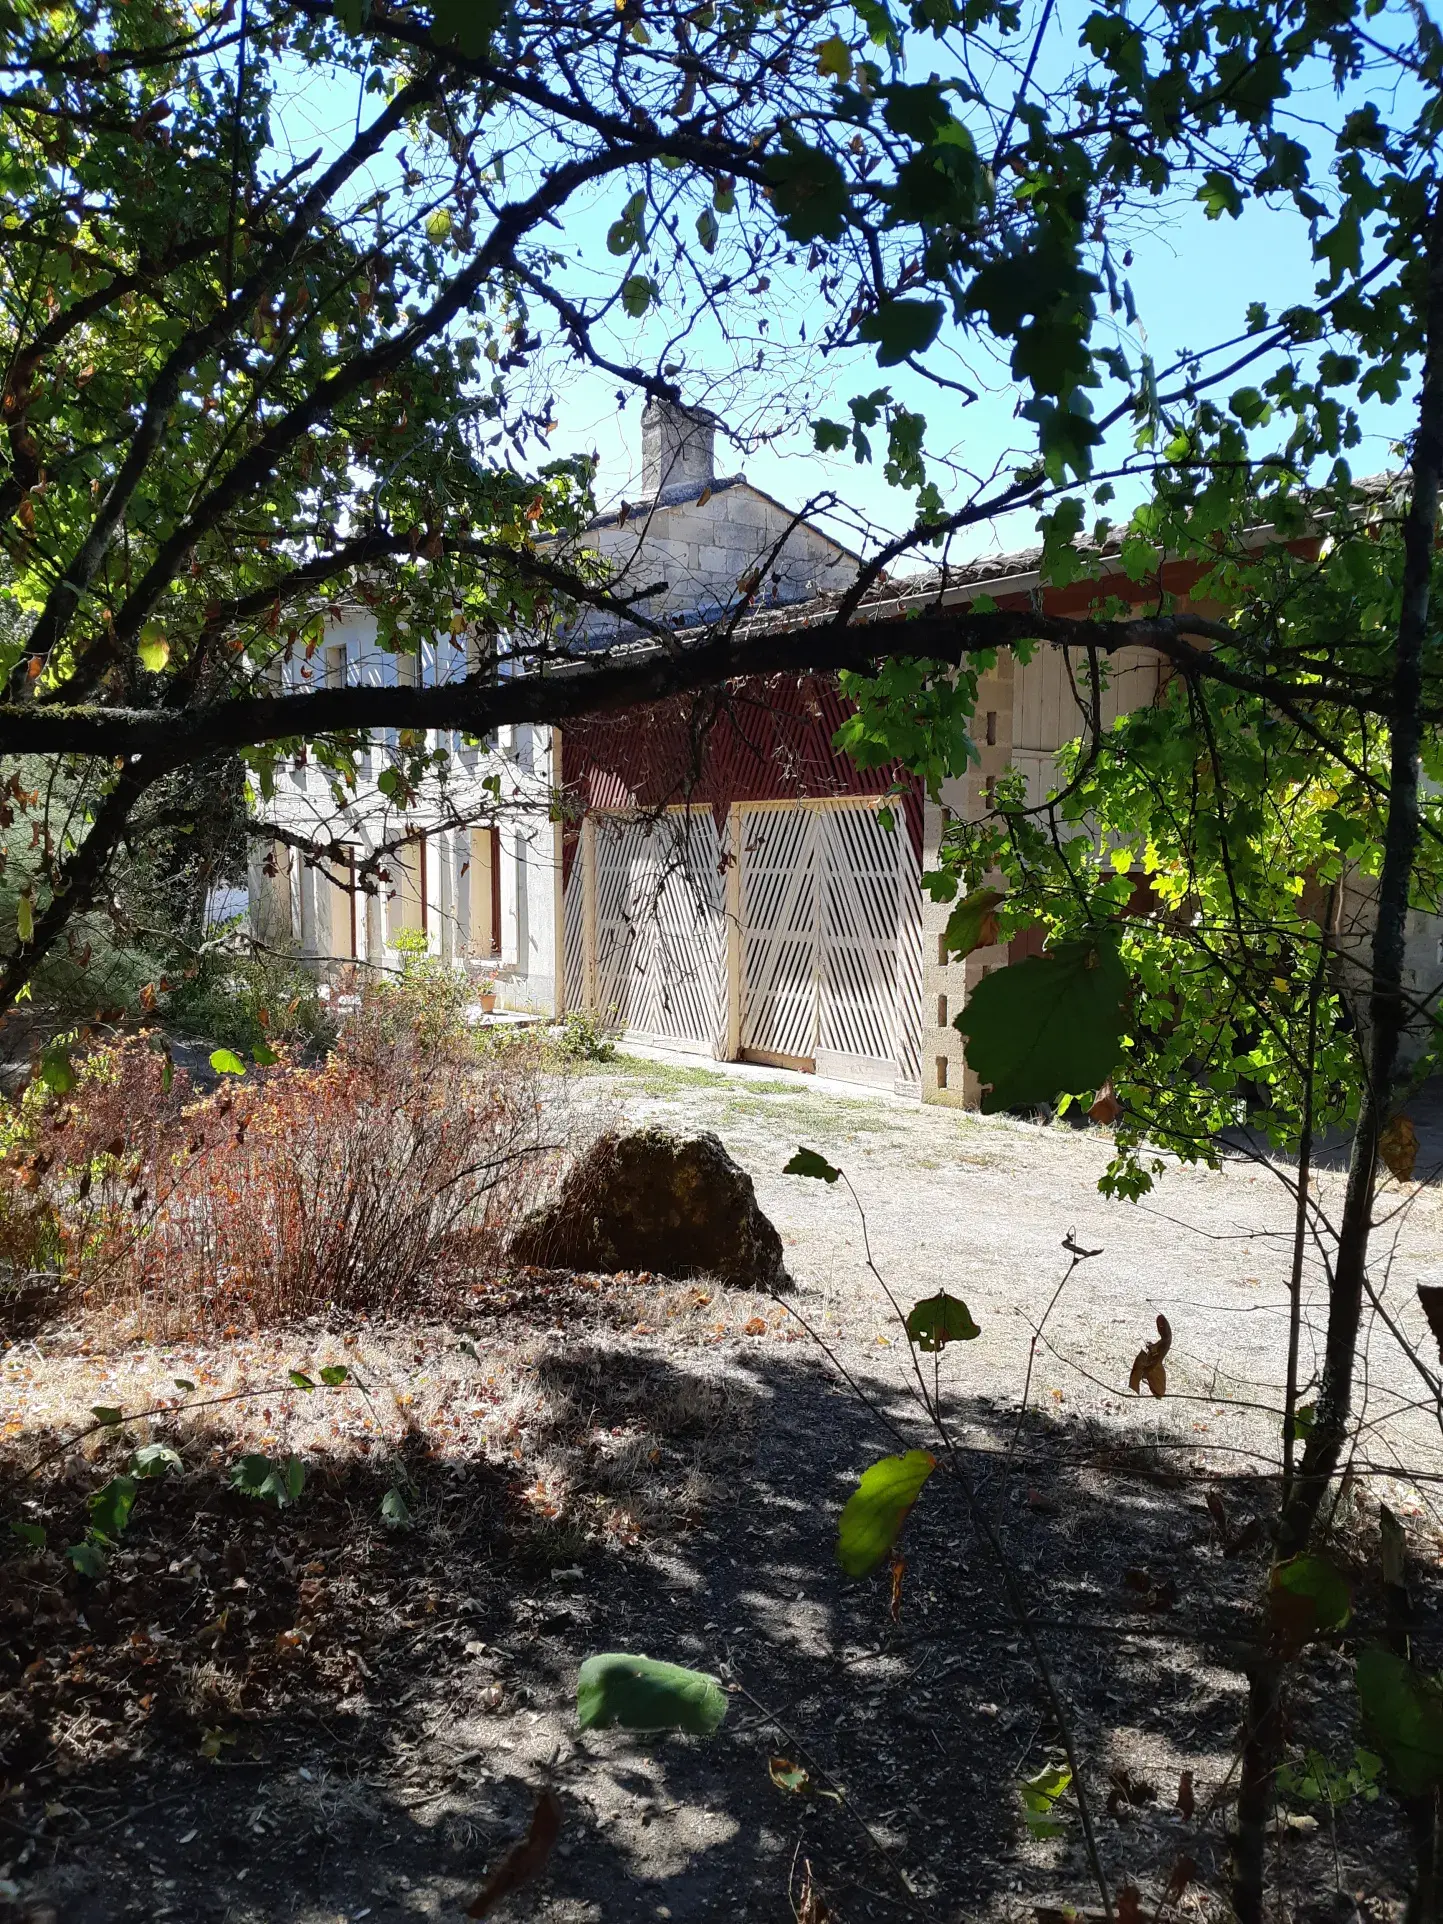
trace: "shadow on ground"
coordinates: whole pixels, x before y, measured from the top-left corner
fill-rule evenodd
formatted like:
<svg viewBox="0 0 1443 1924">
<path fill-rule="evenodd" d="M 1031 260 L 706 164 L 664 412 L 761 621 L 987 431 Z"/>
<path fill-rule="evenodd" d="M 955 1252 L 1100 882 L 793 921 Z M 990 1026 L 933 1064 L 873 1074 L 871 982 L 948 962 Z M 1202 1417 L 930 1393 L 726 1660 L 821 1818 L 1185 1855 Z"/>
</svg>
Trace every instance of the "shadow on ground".
<svg viewBox="0 0 1443 1924">
<path fill-rule="evenodd" d="M 892 1581 L 846 1582 L 831 1556 L 836 1515 L 859 1471 L 895 1442 L 809 1350 L 768 1343 L 680 1355 L 593 1330 L 555 1339 L 536 1363 L 536 1397 L 555 1409 L 573 1459 L 569 1499 L 555 1507 L 524 1469 L 411 1453 L 412 1529 L 381 1529 L 376 1507 L 395 1466 L 314 1462 L 301 1501 L 282 1511 L 239 1497 L 208 1471 L 145 1486 L 123 1549 L 100 1582 L 85 1582 L 52 1553 L 6 1553 L 0 1861 L 13 1916 L 98 1924 L 147 1919 L 401 1921 L 459 1915 L 551 1783 L 565 1811 L 560 1843 L 545 1873 L 505 1914 L 539 1920 L 787 1920 L 810 1874 L 832 1920 L 1031 1915 L 1038 1905 L 1095 1905 L 1074 1804 L 1064 1799 L 1057 1839 L 1029 1837 L 1016 1789 L 1061 1743 L 1030 1653 L 958 1485 L 935 1476 L 908 1524 L 894 1619 Z M 1267 1544 L 1237 1549 L 1265 1497 L 1262 1482 L 1170 1465 L 1099 1426 L 1037 1419 L 1008 1457 L 1014 1413 L 959 1397 L 951 1413 L 980 1502 L 999 1520 L 1086 1764 L 1107 1877 L 1137 1882 L 1151 1917 L 1181 1863 L 1192 1862 L 1184 1914 L 1222 1914 L 1231 1754 L 1243 1704 L 1239 1664 Z M 737 1688 L 715 1741 L 576 1732 L 572 1704 L 578 1660 L 601 1649 L 635 1650 L 714 1670 Z M 1280 1830 L 1275 1864 L 1291 1914 L 1332 1918 L 1335 1887 L 1387 1904 L 1398 1895 L 1397 1825 L 1386 1801 L 1340 1814 L 1337 1839 L 1305 1824 Z M 1346 1757 L 1356 1737 L 1342 1654 L 1320 1649 L 1309 1660 L 1312 1708 L 1292 1734 Z M 617 1535 L 587 1525 L 650 1477 L 667 1479 L 675 1527 Z M 97 1474 L 82 1464 L 70 1480 L 45 1483 L 37 1510 L 59 1544 Z M 623 1460 L 607 1444 L 638 1410 L 651 1422 L 657 1459 Z M 871 1384 L 882 1417 L 922 1436 L 905 1396 Z M 809 1772 L 801 1794 L 772 1782 L 772 1758 Z M 1358 1605 L 1365 1620 L 1375 1603 L 1360 1563 Z M 1223 1499 L 1228 1546 L 1206 1505 Z"/>
</svg>

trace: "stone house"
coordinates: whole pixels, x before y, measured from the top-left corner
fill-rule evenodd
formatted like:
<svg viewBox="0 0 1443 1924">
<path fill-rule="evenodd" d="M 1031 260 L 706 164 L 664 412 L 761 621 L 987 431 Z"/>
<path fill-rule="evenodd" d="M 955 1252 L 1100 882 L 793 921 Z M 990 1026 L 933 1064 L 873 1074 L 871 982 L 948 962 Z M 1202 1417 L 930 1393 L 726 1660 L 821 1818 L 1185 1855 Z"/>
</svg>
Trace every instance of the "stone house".
<svg viewBox="0 0 1443 1924">
<path fill-rule="evenodd" d="M 561 734 L 553 728 L 527 725 L 503 729 L 493 745 L 468 747 L 457 736 L 449 772 L 404 809 L 392 804 L 378 785 L 396 746 L 382 734 L 371 743 L 355 796 L 337 797 L 330 778 L 303 754 L 277 774 L 274 796 L 263 808 L 279 837 L 253 850 L 248 881 L 250 931 L 263 944 L 295 951 L 333 974 L 356 964 L 393 969 L 399 962 L 398 938 L 423 936 L 434 954 L 496 984 L 504 1006 L 552 1014 L 565 1004 L 560 973 L 564 838 L 552 802 L 564 779 Z M 609 563 L 619 594 L 664 583 L 640 602 L 648 614 L 680 623 L 709 617 L 737 600 L 746 582 L 759 607 L 807 600 L 850 579 L 858 557 L 746 480 L 714 472 L 715 419 L 704 411 L 650 405 L 642 421 L 642 498 L 594 521 L 579 546 Z M 416 655 L 397 655 L 377 646 L 375 616 L 353 605 L 331 623 L 321 646 L 293 651 L 277 672 L 287 688 L 446 682 L 468 673 L 465 638 L 427 638 Z M 356 888 L 356 873 L 377 851 L 398 845 L 383 860 L 387 878 L 377 892 Z M 592 615 L 582 630 L 600 646 L 617 632 L 617 623 Z M 305 856 L 301 843 L 335 845 L 335 858 L 318 862 Z"/>
<path fill-rule="evenodd" d="M 328 782 L 301 760 L 280 779 L 271 817 L 283 831 L 336 839 L 354 854 L 312 866 L 277 843 L 253 865 L 250 914 L 261 939 L 294 944 L 322 965 L 396 966 L 403 930 L 444 959 L 494 980 L 502 1007 L 556 1016 L 586 1009 L 628 1037 L 704 1058 L 744 1059 L 886 1087 L 933 1102 L 971 1107 L 979 1094 L 952 1021 L 981 977 L 1034 949 L 1029 937 L 951 961 L 942 942 L 948 910 L 921 891 L 949 816 L 974 817 L 1004 770 L 1021 770 L 1035 802 L 1052 786 L 1056 754 L 1083 726 L 1073 675 L 1063 651 L 1041 648 L 1026 665 L 1005 655 L 981 684 L 975 767 L 932 800 L 900 769 L 860 771 L 831 747 L 847 707 L 830 678 L 782 676 L 737 682 L 701 704 L 678 702 L 551 727 L 514 727 L 487 748 L 457 746 L 449 785 L 398 813 L 375 787 L 388 747 L 374 744 L 361 793 L 338 810 Z M 651 405 L 643 418 L 642 499 L 594 522 L 581 544 L 610 563 L 620 593 L 644 593 L 646 611 L 680 625 L 710 618 L 750 593 L 749 626 L 825 620 L 854 575 L 858 557 L 744 479 L 715 474 L 715 421 L 701 411 Z M 903 619 L 912 606 L 960 606 L 983 592 L 1002 608 L 1038 607 L 1042 593 L 1036 550 L 879 585 L 864 608 L 867 620 Z M 408 659 L 376 649 L 373 620 L 354 610 L 291 676 L 441 679 L 466 672 L 465 647 L 445 637 Z M 1166 670 L 1141 649 L 1112 659 L 1103 721 L 1157 700 Z M 1105 557 L 1101 577 L 1045 593 L 1049 613 L 1082 613 L 1099 593 L 1154 599 Z M 1443 964 L 1436 917 L 1417 914 L 1410 947 L 1411 975 L 1426 994 Z M 379 895 L 350 885 L 358 861 L 403 836 Z M 1354 889 L 1347 908 L 1353 946 L 1367 931 L 1366 892 Z M 600 646 L 624 631 L 593 614 L 581 629 Z M 1185 598 L 1190 572 L 1168 563 L 1165 585 Z"/>
</svg>

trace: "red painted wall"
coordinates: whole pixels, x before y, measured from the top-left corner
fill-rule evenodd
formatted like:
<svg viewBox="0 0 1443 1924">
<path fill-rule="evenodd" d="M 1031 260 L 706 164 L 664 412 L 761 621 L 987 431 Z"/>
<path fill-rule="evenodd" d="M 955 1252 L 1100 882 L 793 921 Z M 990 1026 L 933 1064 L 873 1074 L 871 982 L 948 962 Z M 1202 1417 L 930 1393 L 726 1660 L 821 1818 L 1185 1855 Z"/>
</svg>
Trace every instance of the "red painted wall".
<svg viewBox="0 0 1443 1924">
<path fill-rule="evenodd" d="M 732 682 L 725 689 L 629 711 L 588 717 L 562 730 L 562 777 L 566 791 L 588 810 L 617 810 L 685 804 L 711 807 L 720 824 L 731 803 L 883 794 L 902 784 L 901 806 L 915 851 L 921 856 L 922 794 L 918 780 L 895 766 L 863 771 L 831 747 L 833 735 L 852 709 L 828 676 L 777 676 Z M 569 871 L 572 836 L 567 836 L 565 862 Z"/>
</svg>

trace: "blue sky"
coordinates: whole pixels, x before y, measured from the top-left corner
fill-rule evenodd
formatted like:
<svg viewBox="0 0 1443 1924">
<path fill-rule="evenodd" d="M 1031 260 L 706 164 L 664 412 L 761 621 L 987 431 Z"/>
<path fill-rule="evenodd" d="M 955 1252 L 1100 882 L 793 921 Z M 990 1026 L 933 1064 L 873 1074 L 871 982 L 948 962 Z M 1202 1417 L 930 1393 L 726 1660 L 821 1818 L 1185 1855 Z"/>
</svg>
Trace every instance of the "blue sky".
<svg viewBox="0 0 1443 1924">
<path fill-rule="evenodd" d="M 710 403 L 743 430 L 766 420 L 780 383 L 793 383 L 791 418 L 845 417 L 848 397 L 888 383 L 900 399 L 928 414 L 939 444 L 953 446 L 967 464 L 985 473 L 1027 448 L 1029 429 L 1014 416 L 1018 397 L 1004 365 L 970 353 L 968 372 L 982 392 L 967 406 L 904 369 L 879 371 L 864 348 L 822 360 L 798 343 L 817 301 L 804 271 L 775 276 L 767 364 L 760 373 L 741 372 L 718 327 L 708 322 L 688 335 L 680 379 L 685 398 Z M 1198 204 L 1181 198 L 1143 210 L 1126 233 L 1134 254 L 1128 274 L 1139 312 L 1139 331 L 1121 342 L 1133 364 L 1143 344 L 1161 369 L 1182 349 L 1203 349 L 1242 332 L 1246 305 L 1261 300 L 1271 311 L 1311 301 L 1316 277 L 1304 224 L 1292 210 L 1251 205 L 1239 220 L 1209 221 Z M 849 455 L 818 455 L 809 428 L 800 424 L 767 443 L 741 449 L 719 440 L 718 469 L 725 474 L 744 470 L 751 482 L 793 507 L 830 489 L 851 511 L 830 523 L 853 546 L 869 545 L 859 523 L 876 535 L 909 526 L 912 499 L 885 484 L 880 461 L 859 467 Z M 619 408 L 615 378 L 572 363 L 557 380 L 553 454 L 596 450 L 601 460 L 597 491 L 604 505 L 639 493 L 641 397 L 633 395 Z M 612 292 L 628 265 L 609 256 L 599 242 L 625 191 L 613 187 L 568 214 L 557 245 L 569 256 L 567 289 L 597 295 Z M 272 123 L 281 145 L 298 152 L 348 136 L 355 126 L 355 85 L 311 84 L 277 111 Z M 1411 395 L 1392 405 L 1370 402 L 1363 417 L 1364 443 L 1349 456 L 1356 475 L 1390 466 L 1392 445 L 1409 430 Z M 617 358 L 656 366 L 668 331 L 666 313 L 631 323 L 617 310 L 606 342 Z M 1035 513 L 1030 510 L 966 532 L 952 550 L 953 559 L 1024 546 L 1035 538 Z M 1320 96 L 1296 102 L 1300 117 L 1306 109 L 1332 119 L 1338 103 Z M 1127 451 L 1125 428 L 1102 453 L 1099 466 Z M 1113 515 L 1140 496 L 1121 488 Z M 950 505 L 961 497 L 956 483 L 942 486 Z M 1071 58 L 1071 49 L 1059 43 L 1057 58 Z"/>
</svg>

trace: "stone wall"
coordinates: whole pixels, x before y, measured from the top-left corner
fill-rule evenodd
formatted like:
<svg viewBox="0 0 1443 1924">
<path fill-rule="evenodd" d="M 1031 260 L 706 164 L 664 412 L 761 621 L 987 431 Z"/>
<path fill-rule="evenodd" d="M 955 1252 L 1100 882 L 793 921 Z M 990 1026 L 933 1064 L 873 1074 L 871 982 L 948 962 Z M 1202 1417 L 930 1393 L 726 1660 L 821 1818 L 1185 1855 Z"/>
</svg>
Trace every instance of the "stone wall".
<svg viewBox="0 0 1443 1924">
<path fill-rule="evenodd" d="M 943 937 L 953 904 L 935 902 L 924 892 L 922 903 L 923 957 L 922 1061 L 922 1101 L 957 1107 L 977 1108 L 981 1095 L 976 1076 L 965 1066 L 963 1038 L 952 1025 L 974 985 L 993 969 L 1007 964 L 1007 947 L 1002 944 L 976 950 L 963 960 L 947 960 Z M 1012 754 L 1015 678 L 1020 671 L 1009 653 L 980 682 L 975 730 L 981 761 L 964 776 L 944 783 L 940 804 L 928 800 L 924 810 L 922 871 L 936 866 L 939 845 L 947 818 L 976 819 L 985 808 L 988 786 L 1006 770 Z"/>
</svg>

